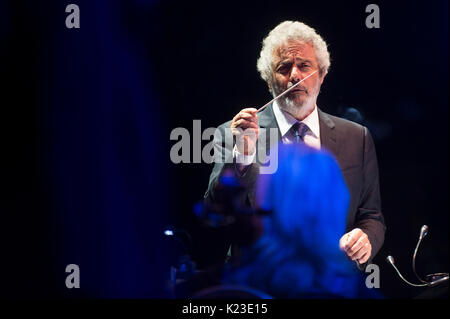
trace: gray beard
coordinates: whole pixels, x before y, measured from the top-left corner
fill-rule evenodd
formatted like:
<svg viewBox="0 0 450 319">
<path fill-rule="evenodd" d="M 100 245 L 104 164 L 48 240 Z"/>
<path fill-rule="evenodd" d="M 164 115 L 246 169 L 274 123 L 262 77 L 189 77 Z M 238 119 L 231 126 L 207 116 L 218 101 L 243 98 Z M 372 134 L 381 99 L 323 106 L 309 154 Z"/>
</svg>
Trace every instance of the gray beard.
<svg viewBox="0 0 450 319">
<path fill-rule="evenodd" d="M 295 118 L 299 120 L 303 120 L 308 114 L 312 112 L 316 104 L 318 93 L 316 94 L 308 94 L 307 99 L 300 103 L 295 102 L 287 96 L 284 96 L 278 99 L 277 102 L 281 110 L 286 112 Z M 278 95 L 274 91 L 273 93 L 274 97 Z"/>
</svg>

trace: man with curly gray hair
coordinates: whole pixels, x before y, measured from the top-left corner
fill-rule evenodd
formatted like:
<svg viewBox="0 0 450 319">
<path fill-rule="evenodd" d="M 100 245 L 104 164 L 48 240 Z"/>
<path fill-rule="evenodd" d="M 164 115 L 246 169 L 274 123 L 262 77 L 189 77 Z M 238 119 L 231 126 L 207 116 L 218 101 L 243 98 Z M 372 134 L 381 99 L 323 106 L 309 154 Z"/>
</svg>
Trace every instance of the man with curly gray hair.
<svg viewBox="0 0 450 319">
<path fill-rule="evenodd" d="M 249 188 L 245 204 L 251 206 L 256 206 L 254 195 L 255 182 L 260 172 L 261 164 L 256 157 L 262 147 L 266 153 L 273 144 L 258 142 L 258 137 L 261 129 L 278 128 L 279 140 L 283 143 L 291 143 L 300 142 L 317 149 L 328 149 L 335 157 L 340 167 L 351 195 L 347 218 L 347 228 L 339 243 L 340 247 L 350 259 L 356 261 L 358 265 L 363 265 L 370 261 L 380 249 L 384 241 L 385 227 L 381 206 L 377 161 L 374 143 L 370 133 L 366 127 L 350 121 L 327 114 L 318 108 L 316 102 L 322 84 L 330 66 L 330 56 L 325 41 L 312 27 L 298 21 L 285 21 L 276 26 L 263 41 L 262 48 L 257 64 L 257 69 L 274 97 L 296 84 L 294 88 L 260 112 L 255 107 L 244 108 L 230 121 L 219 126 L 218 131 L 225 137 L 227 128 L 235 138 L 233 145 L 227 145 L 222 141 L 215 141 L 217 146 L 228 149 L 228 155 L 234 159 L 230 162 L 216 162 L 210 178 L 208 190 L 205 195 L 205 200 L 213 202 L 220 196 L 219 178 L 226 169 L 230 168 L 237 172 L 239 180 Z M 328 194 L 323 194 L 324 200 Z"/>
<path fill-rule="evenodd" d="M 320 88 L 324 78 L 327 73 L 330 66 L 330 56 L 325 42 L 320 35 L 317 34 L 314 29 L 300 22 L 285 21 L 272 30 L 264 40 L 260 56 L 257 62 L 257 67 L 262 79 L 266 81 L 270 91 L 274 97 L 283 92 L 288 84 L 294 84 L 315 70 L 319 73 L 307 81 L 306 81 L 292 93 L 280 98 L 278 101 L 280 108 L 300 120 L 304 119 L 313 111 Z M 298 64 L 294 68 L 293 64 Z"/>
</svg>

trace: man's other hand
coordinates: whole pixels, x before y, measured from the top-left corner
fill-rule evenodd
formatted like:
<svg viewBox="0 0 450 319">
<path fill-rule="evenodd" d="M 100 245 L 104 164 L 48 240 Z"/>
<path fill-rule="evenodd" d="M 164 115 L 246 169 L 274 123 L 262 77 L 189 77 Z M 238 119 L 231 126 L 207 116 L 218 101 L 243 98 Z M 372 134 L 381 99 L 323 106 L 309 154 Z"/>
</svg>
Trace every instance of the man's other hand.
<svg viewBox="0 0 450 319">
<path fill-rule="evenodd" d="M 372 247 L 367 235 L 360 228 L 356 228 L 351 231 L 347 233 L 342 236 L 339 242 L 340 249 L 345 252 L 348 257 L 352 260 L 355 261 L 355 260 L 362 264 L 368 261 L 368 260 L 371 255 Z"/>
</svg>

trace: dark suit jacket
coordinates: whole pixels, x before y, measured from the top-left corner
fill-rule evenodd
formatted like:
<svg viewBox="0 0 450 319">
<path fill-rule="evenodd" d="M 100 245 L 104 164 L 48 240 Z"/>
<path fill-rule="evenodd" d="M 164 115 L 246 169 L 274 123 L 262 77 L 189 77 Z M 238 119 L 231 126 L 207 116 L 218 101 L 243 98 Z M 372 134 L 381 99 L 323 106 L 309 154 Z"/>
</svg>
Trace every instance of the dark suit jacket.
<svg viewBox="0 0 450 319">
<path fill-rule="evenodd" d="M 368 236 L 373 249 L 369 262 L 374 257 L 381 247 L 384 241 L 385 227 L 384 219 L 381 210 L 381 203 L 379 185 L 378 166 L 374 143 L 369 131 L 366 127 L 353 122 L 330 115 L 318 109 L 320 131 L 321 147 L 330 151 L 336 158 L 348 187 L 351 196 L 347 219 L 347 232 L 355 228 L 361 228 Z M 205 200 L 214 202 L 217 195 L 218 180 L 225 169 L 236 169 L 235 164 L 231 159 L 233 146 L 232 139 L 225 140 L 226 131 L 230 135 L 230 121 L 219 126 L 220 137 L 215 139 L 215 151 L 223 152 L 222 163 L 215 163 L 210 179 L 208 189 L 205 195 Z M 248 189 L 246 204 L 250 206 L 254 206 L 256 181 L 259 173 L 260 164 L 257 162 L 250 165 L 243 175 L 238 175 L 241 181 Z M 259 128 L 279 128 L 271 105 L 258 114 Z M 257 142 L 257 147 L 270 148 L 268 133 L 266 137 L 268 142 L 261 147 Z M 271 143 L 280 142 L 281 134 L 278 129 L 278 140 Z"/>
</svg>

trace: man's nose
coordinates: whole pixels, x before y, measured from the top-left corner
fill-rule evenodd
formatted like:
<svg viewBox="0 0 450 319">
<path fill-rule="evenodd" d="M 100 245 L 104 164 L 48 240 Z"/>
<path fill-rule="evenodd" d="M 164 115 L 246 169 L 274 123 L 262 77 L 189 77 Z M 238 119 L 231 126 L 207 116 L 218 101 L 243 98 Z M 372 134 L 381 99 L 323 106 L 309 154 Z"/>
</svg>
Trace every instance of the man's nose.
<svg viewBox="0 0 450 319">
<path fill-rule="evenodd" d="M 301 73 L 298 67 L 294 65 L 292 68 L 290 76 L 290 82 L 292 82 L 294 84 L 300 81 L 301 79 Z"/>
</svg>

